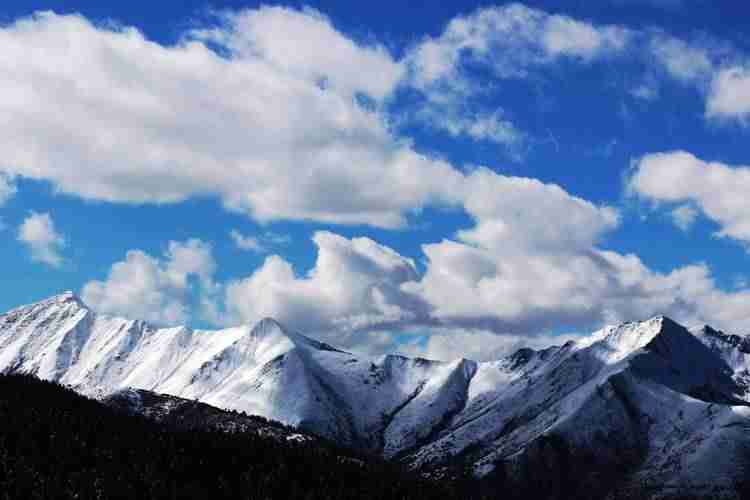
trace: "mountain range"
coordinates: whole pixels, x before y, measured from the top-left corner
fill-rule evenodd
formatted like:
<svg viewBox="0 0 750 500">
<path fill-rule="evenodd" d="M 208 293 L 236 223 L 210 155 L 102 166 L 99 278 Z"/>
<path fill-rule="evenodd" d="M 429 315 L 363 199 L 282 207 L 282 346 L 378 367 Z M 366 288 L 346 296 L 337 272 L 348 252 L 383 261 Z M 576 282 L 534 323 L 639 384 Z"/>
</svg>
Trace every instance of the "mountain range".
<svg viewBox="0 0 750 500">
<path fill-rule="evenodd" d="M 464 470 L 522 496 L 547 490 L 587 497 L 630 498 L 646 491 L 655 498 L 687 497 L 743 498 L 750 457 L 750 339 L 704 327 L 689 329 L 665 317 L 607 327 L 579 340 L 541 350 L 523 349 L 496 361 L 482 363 L 464 359 L 442 362 L 396 355 L 373 357 L 346 352 L 283 327 L 270 318 L 253 325 L 213 331 L 183 327 L 157 328 L 145 322 L 95 313 L 72 293 L 66 293 L 0 315 L 0 371 L 28 373 L 67 385 L 82 394 L 104 400 L 132 402 L 145 413 L 157 414 L 172 401 L 196 400 L 223 409 L 263 416 L 368 453 L 395 460 L 437 479 Z"/>
</svg>

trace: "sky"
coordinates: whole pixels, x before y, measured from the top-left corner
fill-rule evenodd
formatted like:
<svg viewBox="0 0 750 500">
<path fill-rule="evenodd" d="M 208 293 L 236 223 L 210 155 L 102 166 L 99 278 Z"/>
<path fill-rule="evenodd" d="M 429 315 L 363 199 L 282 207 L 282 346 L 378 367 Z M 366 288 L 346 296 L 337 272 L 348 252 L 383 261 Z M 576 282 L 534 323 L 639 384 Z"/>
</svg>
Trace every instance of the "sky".
<svg viewBox="0 0 750 500">
<path fill-rule="evenodd" d="M 518 347 L 558 343 L 613 323 L 667 315 L 690 326 L 706 323 L 739 335 L 750 331 L 750 153 L 750 39 L 744 26 L 750 7 L 736 1 L 642 0 L 492 2 L 346 2 L 278 3 L 175 1 L 157 2 L 9 1 L 0 8 L 0 311 L 71 289 L 97 312 L 147 320 L 158 326 L 185 324 L 195 328 L 221 328 L 273 317 L 288 327 L 350 350 L 374 354 L 396 351 L 440 359 L 492 359 Z"/>
</svg>

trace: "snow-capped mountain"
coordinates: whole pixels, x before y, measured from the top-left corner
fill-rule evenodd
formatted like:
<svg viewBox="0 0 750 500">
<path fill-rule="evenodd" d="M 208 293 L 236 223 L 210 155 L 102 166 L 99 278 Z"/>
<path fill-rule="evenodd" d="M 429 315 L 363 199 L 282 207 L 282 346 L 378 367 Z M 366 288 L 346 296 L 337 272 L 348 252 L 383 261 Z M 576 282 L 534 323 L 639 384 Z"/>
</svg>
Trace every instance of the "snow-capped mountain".
<svg viewBox="0 0 750 500">
<path fill-rule="evenodd" d="M 443 416 L 460 410 L 468 383 L 476 368 L 476 363 L 465 361 L 445 363 L 394 356 L 368 358 L 347 353 L 299 334 L 287 331 L 272 319 L 263 320 L 253 327 L 239 327 L 216 331 L 193 330 L 184 327 L 157 329 L 143 322 L 96 314 L 70 292 L 27 307 L 22 307 L 0 316 L 0 369 L 24 371 L 68 385 L 87 395 L 105 396 L 126 388 L 136 388 L 198 400 L 217 407 L 255 414 L 315 432 L 345 444 L 370 451 L 396 452 L 412 446 L 442 424 Z"/>
<path fill-rule="evenodd" d="M 177 328 L 158 329 L 144 323 L 94 313 L 72 294 L 68 293 L 0 315 L 0 370 L 20 370 L 67 384 L 88 395 L 108 396 L 131 387 L 200 401 L 221 408 L 256 414 L 323 435 L 350 446 L 396 459 L 435 475 L 447 473 L 457 464 L 469 465 L 477 476 L 494 477 L 523 489 L 531 485 L 615 495 L 649 488 L 663 497 L 684 492 L 732 498 L 750 463 L 750 340 L 704 327 L 690 331 L 665 317 L 605 328 L 586 339 L 537 351 L 526 348 L 498 361 L 482 363 L 466 360 L 439 362 L 393 355 L 372 358 L 348 353 L 293 332 L 267 318 L 254 326 L 212 331 Z"/>
</svg>

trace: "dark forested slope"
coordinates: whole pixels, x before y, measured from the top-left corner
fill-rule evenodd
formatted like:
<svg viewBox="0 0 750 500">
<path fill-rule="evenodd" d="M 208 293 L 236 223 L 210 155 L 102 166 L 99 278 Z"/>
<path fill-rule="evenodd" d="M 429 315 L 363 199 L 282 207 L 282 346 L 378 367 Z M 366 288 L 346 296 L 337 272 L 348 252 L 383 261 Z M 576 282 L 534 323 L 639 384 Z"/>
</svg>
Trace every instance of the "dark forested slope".
<svg viewBox="0 0 750 500">
<path fill-rule="evenodd" d="M 290 498 L 361 499 L 466 498 L 466 494 L 456 494 L 457 484 L 425 482 L 394 466 L 378 460 L 352 460 L 344 451 L 315 440 L 278 440 L 277 436 L 245 431 L 236 432 L 197 430 L 186 431 L 122 412 L 81 396 L 59 385 L 22 375 L 2 375 L 0 379 L 0 499 L 95 498 L 203 498 L 285 499 Z"/>
</svg>

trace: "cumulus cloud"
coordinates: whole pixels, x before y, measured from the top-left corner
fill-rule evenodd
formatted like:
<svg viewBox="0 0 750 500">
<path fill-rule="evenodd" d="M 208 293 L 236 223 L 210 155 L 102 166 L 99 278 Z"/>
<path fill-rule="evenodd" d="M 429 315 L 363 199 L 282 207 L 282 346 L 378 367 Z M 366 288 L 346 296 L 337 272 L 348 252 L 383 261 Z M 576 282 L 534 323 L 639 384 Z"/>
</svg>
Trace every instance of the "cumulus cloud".
<svg viewBox="0 0 750 500">
<path fill-rule="evenodd" d="M 723 69 L 717 73 L 712 81 L 707 103 L 706 115 L 711 118 L 726 119 L 735 119 L 745 124 L 750 116 L 750 67 L 731 67 Z"/>
<path fill-rule="evenodd" d="M 478 168 L 468 176 L 462 187 L 465 211 L 477 221 L 475 227 L 459 232 L 460 239 L 476 245 L 495 250 L 532 252 L 537 251 L 554 251 L 562 253 L 590 247 L 607 231 L 616 227 L 619 222 L 618 212 L 611 207 L 595 205 L 585 200 L 571 195 L 556 184 L 545 184 L 538 180 L 529 178 L 502 176 L 487 168 Z"/>
<path fill-rule="evenodd" d="M 187 33 L 177 45 L 160 45 L 133 28 L 95 25 L 82 17 L 41 13 L 0 27 L 0 104 L 8 121 L 0 138 L 4 174 L 48 181 L 59 191 L 87 199 L 129 203 L 172 203 L 196 196 L 216 196 L 228 208 L 261 220 L 288 219 L 401 227 L 411 213 L 429 205 L 446 204 L 464 208 L 473 224 L 444 240 L 423 245 L 426 269 L 421 275 L 411 260 L 372 240 L 319 232 L 313 237 L 319 253 L 313 269 L 302 275 L 276 254 L 247 276 L 221 285 L 214 282 L 215 265 L 209 246 L 199 240 L 172 243 L 161 257 L 134 250 L 113 266 L 105 280 L 87 283 L 83 298 L 98 310 L 165 323 L 186 321 L 191 294 L 198 293 L 205 314 L 218 323 L 251 322 L 269 315 L 305 332 L 342 336 L 367 331 L 387 342 L 389 329 L 458 329 L 482 344 L 490 333 L 526 336 L 560 324 L 576 328 L 667 312 L 682 320 L 717 319 L 721 328 L 747 319 L 742 306 L 749 292 L 720 292 L 703 263 L 662 274 L 649 269 L 637 257 L 600 249 L 601 239 L 620 224 L 617 212 L 536 180 L 502 176 L 482 167 L 466 172 L 418 152 L 392 129 L 386 106 L 399 85 L 410 85 L 423 96 L 425 120 L 453 135 L 517 147 L 526 137 L 502 110 L 473 109 L 463 98 L 483 91 L 465 69 L 478 66 L 500 79 L 524 77 L 559 60 L 588 64 L 628 53 L 635 43 L 674 79 L 710 89 L 707 116 L 743 115 L 743 71 L 716 74 L 721 52 L 666 36 L 589 23 L 513 4 L 483 9 L 453 19 L 441 34 L 419 41 L 399 62 L 381 45 L 356 41 L 338 31 L 328 18 L 316 11 L 269 7 L 219 14 L 218 24 Z M 667 168 L 655 156 L 642 159 L 632 189 L 651 199 L 695 207 L 723 226 L 721 234 L 747 242 L 750 232 L 746 210 L 747 168 L 704 163 L 688 155 Z M 268 243 L 236 231 L 230 235 L 238 246 L 258 251 Z M 62 241 L 50 222 L 48 261 L 54 261 Z M 435 354 L 447 346 L 445 336 L 426 345 Z M 444 121 L 429 117 L 440 108 Z M 692 216 L 681 209 L 683 223 Z"/>
<path fill-rule="evenodd" d="M 335 344 L 377 352 L 398 333 L 426 333 L 446 336 L 402 342 L 402 347 L 440 357 L 452 330 L 467 342 L 455 343 L 455 354 L 475 355 L 484 342 L 498 353 L 551 328 L 567 327 L 571 331 L 585 331 L 606 324 L 665 313 L 687 323 L 711 322 L 724 329 L 735 330 L 749 317 L 742 303 L 750 291 L 723 292 L 717 287 L 706 265 L 701 263 L 661 273 L 648 268 L 638 257 L 597 248 L 600 240 L 620 223 L 618 213 L 610 207 L 596 205 L 565 192 L 561 187 L 529 179 L 500 176 L 486 169 L 478 169 L 467 175 L 460 191 L 466 210 L 474 219 L 473 226 L 457 233 L 455 239 L 423 245 L 426 271 L 418 274 L 412 262 L 391 249 L 366 238 L 349 239 L 327 232 L 315 233 L 319 259 L 306 276 L 298 276 L 290 263 L 277 256 L 268 257 L 263 266 L 246 278 L 230 282 L 225 289 L 226 322 L 249 322 L 271 315 L 299 330 L 316 334 Z M 505 337 L 488 342 L 489 334 Z"/>
<path fill-rule="evenodd" d="M 411 320 L 421 312 L 418 300 L 401 291 L 400 284 L 417 279 L 414 262 L 367 238 L 348 239 L 329 232 L 317 232 L 312 239 L 319 249 L 316 264 L 306 276 L 298 277 L 290 263 L 276 255 L 268 257 L 262 266 L 246 278 L 229 282 L 224 291 L 228 322 L 254 322 L 266 316 L 274 317 L 296 329 L 313 332 L 366 330 L 375 325 L 396 324 Z"/>
<path fill-rule="evenodd" d="M 314 241 L 318 248 L 318 260 L 307 277 L 298 278 L 289 263 L 277 256 L 270 256 L 261 268 L 247 278 L 230 283 L 226 289 L 226 306 L 231 320 L 253 321 L 265 316 L 272 316 L 308 331 L 381 329 L 387 325 L 400 329 L 416 326 L 478 326 L 496 333 L 518 331 L 528 334 L 564 318 L 593 314 L 599 290 L 585 280 L 596 273 L 597 262 L 586 254 L 604 233 L 618 225 L 618 213 L 610 207 L 600 207 L 570 195 L 557 186 L 530 179 L 500 176 L 487 169 L 477 169 L 467 176 L 456 194 L 476 223 L 472 228 L 459 232 L 459 241 L 447 241 L 422 247 L 428 262 L 425 276 L 418 276 L 414 264 L 392 250 L 366 238 L 346 239 L 328 232 L 315 233 Z"/>
<path fill-rule="evenodd" d="M 176 45 L 157 44 L 132 27 L 96 25 L 81 16 L 40 13 L 0 27 L 0 84 L 4 90 L 0 100 L 7 123 L 0 138 L 4 174 L 48 181 L 58 191 L 88 199 L 127 203 L 174 203 L 195 196 L 218 197 L 229 210 L 242 212 L 261 221 L 288 219 L 394 227 L 404 226 L 410 214 L 430 204 L 457 204 L 453 194 L 461 180 L 459 169 L 415 150 L 410 141 L 394 132 L 387 104 L 400 86 L 410 86 L 424 97 L 421 110 L 412 114 L 457 136 L 503 144 L 514 158 L 520 157 L 527 137 L 504 111 L 471 105 L 465 96 L 483 92 L 465 69 L 480 66 L 498 78 L 519 78 L 556 61 L 571 60 L 587 64 L 626 53 L 647 34 L 617 26 L 597 25 L 516 4 L 480 9 L 452 20 L 441 34 L 421 40 L 399 61 L 380 43 L 358 41 L 341 33 L 320 11 L 273 7 L 222 12 L 214 24 L 187 32 Z M 652 49 L 674 78 L 693 81 L 717 67 L 715 51 L 657 34 Z M 743 114 L 744 73 L 726 70 L 714 80 L 707 116 Z"/>
<path fill-rule="evenodd" d="M 431 307 L 431 316 L 442 324 L 484 329 L 497 333 L 531 334 L 557 324 L 592 324 L 608 315 L 617 315 L 617 311 L 610 311 L 605 303 L 608 294 L 613 293 L 613 270 L 595 247 L 601 237 L 619 224 L 619 214 L 610 207 L 598 206 L 569 194 L 559 187 L 532 179 L 500 176 L 486 169 L 478 169 L 466 179 L 465 209 L 475 222 L 473 227 L 458 232 L 455 239 L 422 246 L 427 259 L 427 269 L 421 281 L 405 285 L 406 289 L 422 297 Z"/>
<path fill-rule="evenodd" d="M 49 213 L 43 213 L 31 212 L 31 214 L 23 221 L 18 230 L 17 240 L 26 245 L 30 250 L 32 260 L 38 262 L 46 264 L 53 267 L 60 267 L 64 261 L 61 252 L 65 244 L 65 238 L 57 232 L 53 219 Z"/>
<path fill-rule="evenodd" d="M 215 292 L 215 285 L 212 278 L 216 267 L 210 245 L 198 239 L 191 239 L 184 242 L 170 242 L 162 257 L 154 257 L 140 250 L 130 250 L 123 261 L 115 262 L 104 281 L 91 281 L 85 284 L 81 293 L 83 300 L 90 306 L 99 312 L 115 314 L 134 319 L 145 319 L 156 323 L 173 325 L 187 321 L 190 317 L 190 300 L 195 287 L 199 287 L 201 295 L 208 297 Z"/>
<path fill-rule="evenodd" d="M 502 334 L 527 336 L 562 326 L 575 331 L 586 331 L 602 325 L 664 314 L 689 324 L 709 322 L 732 331 L 739 331 L 750 318 L 742 302 L 750 296 L 746 289 L 727 294 L 717 287 L 707 267 L 702 264 L 680 268 L 666 274 L 650 270 L 636 255 L 626 255 L 594 248 L 564 257 L 557 255 L 508 256 L 456 242 L 446 242 L 424 248 L 430 262 L 426 276 L 411 291 L 417 293 L 433 307 L 431 315 L 438 324 Z"/>
<path fill-rule="evenodd" d="M 645 155 L 636 164 L 636 168 L 628 184 L 631 193 L 653 202 L 674 203 L 692 202 L 707 217 L 721 226 L 716 236 L 731 238 L 747 245 L 750 241 L 750 205 L 747 200 L 747 194 L 750 189 L 750 166 L 732 166 L 717 162 L 706 162 L 684 151 Z"/>
<path fill-rule="evenodd" d="M 555 345 L 561 345 L 568 341 L 582 338 L 578 334 L 534 337 L 510 335 L 497 335 L 483 330 L 475 331 L 470 331 L 459 329 L 440 330 L 436 329 L 427 339 L 419 338 L 406 342 L 399 346 L 399 351 L 406 355 L 438 360 L 449 361 L 459 358 L 471 359 L 477 361 L 493 361 L 513 353 L 522 348 L 542 349 Z"/>
<path fill-rule="evenodd" d="M 369 238 L 348 238 L 322 230 L 312 237 L 318 251 L 316 263 L 307 273 L 299 274 L 288 261 L 274 254 L 246 277 L 218 284 L 213 281 L 215 265 L 208 246 L 198 240 L 171 244 L 159 259 L 138 251 L 130 251 L 124 261 L 114 264 L 106 280 L 85 285 L 82 297 L 96 309 L 166 323 L 186 321 L 190 294 L 199 296 L 206 317 L 218 324 L 252 323 L 269 315 L 293 328 L 345 348 L 377 354 L 397 350 L 433 358 L 473 357 L 483 359 L 498 357 L 519 346 L 546 344 L 540 335 L 549 329 L 587 332 L 605 324 L 666 314 L 690 325 L 707 322 L 729 331 L 740 331 L 749 319 L 746 306 L 750 293 L 745 287 L 726 293 L 717 286 L 706 264 L 700 263 L 661 273 L 648 268 L 638 257 L 598 248 L 600 239 L 619 224 L 618 213 L 609 207 L 599 206 L 565 192 L 561 187 L 528 179 L 501 176 L 479 168 L 466 176 L 458 193 L 475 222 L 452 239 L 424 245 L 425 271 L 420 273 L 414 261 Z"/>
<path fill-rule="evenodd" d="M 195 35 L 221 44 L 243 59 L 247 59 L 259 56 L 285 72 L 310 81 L 319 81 L 350 96 L 362 92 L 376 99 L 382 99 L 388 96 L 400 80 L 404 69 L 383 46 L 359 44 L 343 35 L 333 27 L 329 19 L 318 11 L 308 8 L 301 12 L 286 8 L 269 6 L 259 9 L 236 12 L 226 12 L 221 16 L 224 22 L 222 28 L 199 31 Z"/>
<path fill-rule="evenodd" d="M 195 196 L 217 196 L 228 207 L 260 220 L 291 219 L 364 224 L 387 227 L 402 226 L 407 213 L 450 196 L 451 180 L 459 175 L 450 165 L 416 153 L 407 142 L 392 133 L 382 109 L 363 104 L 360 94 L 378 100 L 387 95 L 399 79 L 400 67 L 382 46 L 357 44 L 336 30 L 324 16 L 312 11 L 266 7 L 224 15 L 218 27 L 189 34 L 176 46 L 164 46 L 149 40 L 133 27 L 96 26 L 81 16 L 40 13 L 0 28 L 0 85 L 4 88 L 0 101 L 7 123 L 0 140 L 5 172 L 50 182 L 59 191 L 89 199 L 130 203 L 173 203 Z"/>
</svg>

